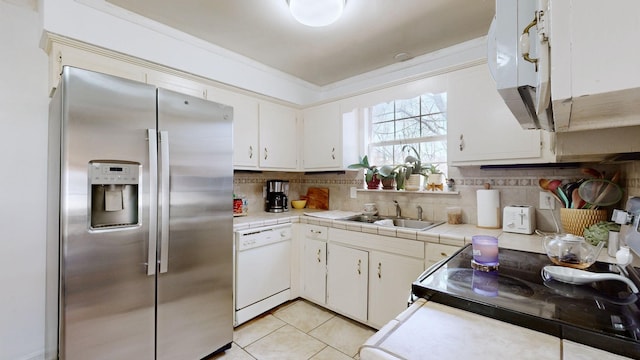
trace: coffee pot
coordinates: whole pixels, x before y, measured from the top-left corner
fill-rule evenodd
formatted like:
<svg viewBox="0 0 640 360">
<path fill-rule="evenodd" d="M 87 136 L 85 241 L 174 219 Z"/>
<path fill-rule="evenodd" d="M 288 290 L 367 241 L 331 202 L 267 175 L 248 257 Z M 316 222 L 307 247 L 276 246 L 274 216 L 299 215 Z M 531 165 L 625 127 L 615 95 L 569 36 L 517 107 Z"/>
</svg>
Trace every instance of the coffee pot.
<svg viewBox="0 0 640 360">
<path fill-rule="evenodd" d="M 288 202 L 289 181 L 283 180 L 268 180 L 266 184 L 265 211 L 270 212 L 282 212 L 289 211 Z"/>
</svg>

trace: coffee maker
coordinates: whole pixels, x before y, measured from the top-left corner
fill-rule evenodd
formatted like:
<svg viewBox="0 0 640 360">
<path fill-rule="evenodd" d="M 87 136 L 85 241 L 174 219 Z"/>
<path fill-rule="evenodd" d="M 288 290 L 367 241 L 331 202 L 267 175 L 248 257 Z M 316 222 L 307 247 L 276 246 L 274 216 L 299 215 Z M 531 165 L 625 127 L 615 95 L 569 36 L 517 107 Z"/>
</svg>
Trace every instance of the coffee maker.
<svg viewBox="0 0 640 360">
<path fill-rule="evenodd" d="M 267 180 L 266 186 L 265 207 L 265 211 L 270 212 L 282 212 L 289 211 L 288 205 L 288 201 L 289 181 L 283 180 Z"/>
</svg>

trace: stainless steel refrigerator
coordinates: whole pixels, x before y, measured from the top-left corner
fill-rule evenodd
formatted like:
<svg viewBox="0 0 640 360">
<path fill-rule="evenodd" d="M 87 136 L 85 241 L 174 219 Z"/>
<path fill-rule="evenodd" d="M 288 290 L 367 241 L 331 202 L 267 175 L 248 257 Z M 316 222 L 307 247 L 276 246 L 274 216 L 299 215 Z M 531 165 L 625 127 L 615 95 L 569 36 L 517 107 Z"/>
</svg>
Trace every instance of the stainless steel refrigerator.
<svg viewBox="0 0 640 360">
<path fill-rule="evenodd" d="M 46 358 L 74 359 L 199 359 L 230 347 L 233 329 L 232 278 L 233 245 L 232 222 L 232 108 L 146 84 L 71 67 L 64 67 L 61 81 L 51 101 L 50 111 L 47 261 Z"/>
</svg>

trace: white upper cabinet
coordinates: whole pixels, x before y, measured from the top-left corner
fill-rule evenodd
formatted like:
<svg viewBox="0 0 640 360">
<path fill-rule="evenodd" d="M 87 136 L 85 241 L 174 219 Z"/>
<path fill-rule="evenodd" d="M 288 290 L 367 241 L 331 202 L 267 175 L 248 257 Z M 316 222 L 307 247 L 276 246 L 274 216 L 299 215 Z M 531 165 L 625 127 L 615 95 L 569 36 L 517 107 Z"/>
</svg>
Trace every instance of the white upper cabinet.
<svg viewBox="0 0 640 360">
<path fill-rule="evenodd" d="M 525 130 L 520 125 L 497 92 L 495 83 L 491 77 L 487 65 L 479 65 L 449 73 L 448 100 L 448 132 L 447 136 L 448 148 L 448 159 L 452 165 L 473 165 L 554 162 L 554 157 L 550 142 L 552 134 L 544 133 L 540 130 Z"/>
<path fill-rule="evenodd" d="M 350 164 L 358 162 L 357 154 L 358 136 L 357 118 L 353 112 L 342 113 L 339 102 L 334 102 L 304 109 L 302 113 L 303 121 L 303 169 L 308 170 L 343 170 Z"/>
<path fill-rule="evenodd" d="M 234 149 L 233 153 L 234 157 L 233 164 L 235 169 L 254 170 L 258 168 L 259 162 L 259 107 L 257 99 L 249 96 L 213 87 L 207 88 L 207 97 L 209 100 L 225 104 L 233 107 L 233 145 Z"/>
<path fill-rule="evenodd" d="M 578 1 L 550 1 L 551 93 L 556 131 L 569 131 L 610 128 L 640 124 L 640 50 L 637 44 L 637 36 L 640 32 L 640 0 L 624 0 L 616 1 L 614 6 L 603 6 L 603 1 L 593 0 L 582 0 Z"/>
<path fill-rule="evenodd" d="M 264 101 L 259 102 L 259 142 L 260 146 L 259 153 L 259 165 L 261 169 L 278 170 L 297 170 L 298 158 L 299 151 L 298 146 L 298 141 L 297 114 L 296 110 L 285 106 Z"/>
</svg>

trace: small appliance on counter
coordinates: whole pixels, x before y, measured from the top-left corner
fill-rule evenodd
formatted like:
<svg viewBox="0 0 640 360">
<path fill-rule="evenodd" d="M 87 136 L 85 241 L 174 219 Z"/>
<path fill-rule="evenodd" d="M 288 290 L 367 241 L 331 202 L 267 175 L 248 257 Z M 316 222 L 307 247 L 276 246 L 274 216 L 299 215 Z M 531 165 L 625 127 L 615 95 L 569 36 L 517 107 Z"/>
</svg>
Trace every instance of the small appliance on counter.
<svg viewBox="0 0 640 360">
<path fill-rule="evenodd" d="M 289 211 L 288 202 L 289 181 L 283 180 L 267 180 L 266 186 L 265 205 L 265 211 L 270 212 L 275 212 L 277 213 L 282 212 Z"/>
<path fill-rule="evenodd" d="M 612 217 L 613 221 L 621 225 L 619 238 L 621 239 L 620 245 L 625 245 L 627 246 L 636 253 L 636 255 L 640 256 L 640 197 L 629 197 L 627 201 L 626 211 L 618 210 L 614 210 Z"/>
<path fill-rule="evenodd" d="M 535 215 L 535 211 L 532 206 L 516 205 L 510 205 L 504 207 L 503 214 L 503 231 L 512 233 L 531 234 L 535 231 L 536 226 Z"/>
</svg>

